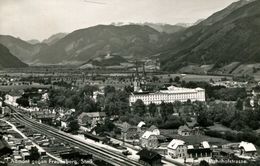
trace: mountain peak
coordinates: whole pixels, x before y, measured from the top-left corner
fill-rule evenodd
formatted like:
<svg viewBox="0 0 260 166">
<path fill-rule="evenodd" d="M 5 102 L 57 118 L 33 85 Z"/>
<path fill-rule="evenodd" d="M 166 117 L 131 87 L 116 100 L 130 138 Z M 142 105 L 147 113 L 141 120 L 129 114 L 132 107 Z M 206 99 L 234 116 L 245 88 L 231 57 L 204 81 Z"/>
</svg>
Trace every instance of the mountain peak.
<svg viewBox="0 0 260 166">
<path fill-rule="evenodd" d="M 47 39 L 43 40 L 42 43 L 45 43 L 49 45 L 53 45 L 54 44 L 58 41 L 63 38 L 68 34 L 66 33 L 59 33 L 55 34 L 51 36 Z"/>
</svg>

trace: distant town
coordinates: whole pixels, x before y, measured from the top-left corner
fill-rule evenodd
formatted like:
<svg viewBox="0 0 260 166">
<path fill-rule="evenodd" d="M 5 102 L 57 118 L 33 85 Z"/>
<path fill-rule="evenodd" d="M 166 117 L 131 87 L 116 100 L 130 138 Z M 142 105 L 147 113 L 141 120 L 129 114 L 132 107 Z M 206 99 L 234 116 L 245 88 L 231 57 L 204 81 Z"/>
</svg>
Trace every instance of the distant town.
<svg viewBox="0 0 260 166">
<path fill-rule="evenodd" d="M 44 67 L 36 69 L 32 72 L 22 71 L 23 74 L 16 70 L 1 73 L 1 120 L 1 154 L 3 160 L 12 163 L 19 163 L 26 162 L 30 163 L 65 164 L 69 162 L 75 162 L 79 165 L 83 161 L 90 165 L 150 165 L 198 165 L 204 162 L 211 164 L 217 164 L 239 163 L 245 165 L 258 159 L 259 149 L 259 103 L 260 88 L 259 83 L 251 78 L 241 77 L 219 76 L 184 74 L 167 74 L 159 71 L 147 72 L 145 67 L 137 67 L 131 72 L 115 72 L 111 75 L 96 69 L 92 71 L 71 69 L 70 75 L 66 75 L 63 70 L 53 73 L 57 68 L 50 69 L 40 73 Z"/>
</svg>

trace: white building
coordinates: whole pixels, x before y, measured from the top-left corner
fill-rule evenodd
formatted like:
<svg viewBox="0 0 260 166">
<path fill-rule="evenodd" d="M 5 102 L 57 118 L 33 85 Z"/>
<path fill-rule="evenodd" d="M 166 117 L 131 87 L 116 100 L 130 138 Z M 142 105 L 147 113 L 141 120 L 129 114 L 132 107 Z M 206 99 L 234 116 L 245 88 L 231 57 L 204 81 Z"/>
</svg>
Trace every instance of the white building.
<svg viewBox="0 0 260 166">
<path fill-rule="evenodd" d="M 139 99 L 143 101 L 145 105 L 149 105 L 150 103 L 161 104 L 162 102 L 167 103 L 174 103 L 172 102 L 177 101 L 186 102 L 189 98 L 192 102 L 195 101 L 205 101 L 205 90 L 201 88 L 192 89 L 176 87 L 175 86 L 171 86 L 166 89 L 168 90 L 161 90 L 157 92 L 153 93 L 142 92 L 132 93 L 129 97 L 130 106 L 134 103 Z"/>
<path fill-rule="evenodd" d="M 187 156 L 187 147 L 184 141 L 176 139 L 174 139 L 168 144 L 167 149 L 168 155 L 172 157 L 173 158 L 183 158 Z"/>
<path fill-rule="evenodd" d="M 23 94 L 23 92 L 21 91 L 13 91 L 5 95 L 5 103 L 15 106 L 18 106 L 18 103 L 17 105 L 16 100 L 22 96 Z"/>
<path fill-rule="evenodd" d="M 252 156 L 252 157 L 256 155 L 257 154 L 257 150 L 254 144 L 247 142 L 242 141 L 239 145 L 240 153 L 240 155 L 245 156 Z"/>
</svg>

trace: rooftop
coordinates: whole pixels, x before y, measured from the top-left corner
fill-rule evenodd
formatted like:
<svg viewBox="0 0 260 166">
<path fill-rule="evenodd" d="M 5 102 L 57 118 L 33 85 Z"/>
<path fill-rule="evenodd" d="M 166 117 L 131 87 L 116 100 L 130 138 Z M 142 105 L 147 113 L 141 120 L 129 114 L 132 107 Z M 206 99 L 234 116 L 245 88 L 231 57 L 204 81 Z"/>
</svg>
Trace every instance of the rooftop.
<svg viewBox="0 0 260 166">
<path fill-rule="evenodd" d="M 143 149 L 137 153 L 142 159 L 150 160 L 154 160 L 161 159 L 162 156 L 159 154 L 153 151 L 147 150 L 148 149 Z"/>
<path fill-rule="evenodd" d="M 146 131 L 142 136 L 141 138 L 147 139 L 152 135 L 154 135 L 153 132 L 150 131 Z"/>
<path fill-rule="evenodd" d="M 255 148 L 254 144 L 247 142 L 242 141 L 239 145 L 239 148 L 244 148 L 245 151 L 248 152 L 256 151 L 256 146 Z"/>
<path fill-rule="evenodd" d="M 191 89 L 189 88 L 185 88 L 173 86 L 168 87 L 166 90 L 162 90 L 155 92 L 135 92 L 131 94 L 134 95 L 139 95 L 154 94 L 167 94 L 182 93 L 197 93 L 199 91 L 204 91 L 204 89 L 200 88 Z"/>
<path fill-rule="evenodd" d="M 79 117 L 80 118 L 81 118 L 86 115 L 86 116 L 91 117 L 105 117 L 106 115 L 106 113 L 104 112 L 84 112 L 80 114 Z"/>
<path fill-rule="evenodd" d="M 174 139 L 168 144 L 167 148 L 176 149 L 179 147 L 177 146 L 181 146 L 185 144 L 185 142 L 181 140 L 175 139 Z"/>
</svg>

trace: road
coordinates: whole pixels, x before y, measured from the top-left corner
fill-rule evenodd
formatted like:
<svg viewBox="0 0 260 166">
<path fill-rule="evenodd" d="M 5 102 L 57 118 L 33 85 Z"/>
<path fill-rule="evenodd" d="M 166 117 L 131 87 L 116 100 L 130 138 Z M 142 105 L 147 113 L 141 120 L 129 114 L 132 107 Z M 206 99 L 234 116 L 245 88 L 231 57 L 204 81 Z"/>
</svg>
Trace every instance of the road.
<svg viewBox="0 0 260 166">
<path fill-rule="evenodd" d="M 132 160 L 121 154 L 107 150 L 108 149 L 103 149 L 94 145 L 89 144 L 80 140 L 74 139 L 71 135 L 61 131 L 53 127 L 43 124 L 42 124 L 23 115 L 17 110 L 15 108 L 11 108 L 14 113 L 12 114 L 14 118 L 22 124 L 43 134 L 60 140 L 68 143 L 73 146 L 77 147 L 84 152 L 92 154 L 95 157 L 99 159 L 107 162 L 113 165 L 120 166 L 124 165 L 125 166 L 140 166 L 143 164 L 141 164 L 136 161 Z"/>
</svg>

